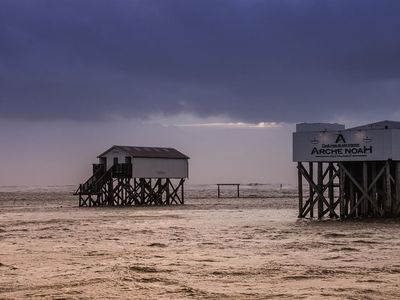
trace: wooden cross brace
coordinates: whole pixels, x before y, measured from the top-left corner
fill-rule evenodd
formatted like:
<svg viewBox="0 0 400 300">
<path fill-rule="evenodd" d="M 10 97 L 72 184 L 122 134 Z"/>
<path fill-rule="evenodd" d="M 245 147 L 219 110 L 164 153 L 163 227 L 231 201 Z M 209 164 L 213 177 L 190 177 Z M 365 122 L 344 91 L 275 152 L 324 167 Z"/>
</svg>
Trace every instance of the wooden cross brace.
<svg viewBox="0 0 400 300">
<path fill-rule="evenodd" d="M 324 193 L 329 187 L 329 186 L 338 175 L 338 170 L 332 165 L 330 165 L 325 171 L 322 177 L 322 181 L 324 179 L 330 170 L 331 169 L 335 172 L 326 185 L 323 186 L 323 190 L 322 193 Z M 306 202 L 304 206 L 304 209 L 301 214 L 303 216 L 307 214 L 312 208 L 316 203 L 318 199 L 318 194 L 315 198 L 311 198 L 311 193 L 309 198 Z M 330 210 L 328 205 L 328 209 L 326 209 L 323 213 L 324 216 Z M 304 170 L 308 175 L 311 180 L 311 177 L 305 169 L 304 168 L 303 172 Z M 335 208 L 339 202 L 337 201 L 334 205 L 334 210 Z M 315 183 L 314 186 L 313 191 L 315 191 Z M 305 208 L 308 206 L 307 210 Z"/>
<path fill-rule="evenodd" d="M 314 199 L 313 197 L 313 193 L 310 193 L 309 197 L 304 205 L 300 215 L 300 217 L 302 217 L 308 214 L 311 210 L 318 200 L 318 196 L 317 195 Z M 338 177 L 338 171 L 334 166 L 333 164 L 329 164 L 328 168 L 327 168 L 322 176 L 322 182 L 331 170 L 333 171 L 332 177 L 327 184 L 323 186 L 323 193 L 328 189 L 330 184 L 332 184 L 333 180 L 337 177 Z M 322 214 L 323 215 L 324 215 L 329 211 L 329 207 L 328 209 L 324 210 Z M 333 204 L 335 209 L 339 201 L 338 201 Z M 309 173 L 309 177 L 311 178 L 311 176 Z M 314 189 L 311 190 L 314 192 Z"/>
<path fill-rule="evenodd" d="M 376 183 L 383 174 L 387 167 L 389 167 L 389 163 L 387 161 L 386 163 L 381 169 L 370 185 L 369 185 L 367 189 L 364 189 L 358 182 L 345 167 L 343 163 L 339 163 L 339 168 L 341 168 L 347 176 L 361 192 L 363 194 L 362 196 L 357 202 L 352 209 L 350 213 L 351 214 L 353 214 L 358 206 L 359 206 L 364 199 L 367 199 L 378 212 L 379 212 L 381 216 L 383 213 L 382 209 L 379 208 L 374 202 L 371 198 L 368 193 L 375 185 Z"/>
<path fill-rule="evenodd" d="M 171 199 L 176 203 L 178 204 L 178 201 L 177 203 L 176 198 L 178 199 L 181 204 L 182 202 L 182 201 L 179 196 L 178 194 L 179 190 L 179 189 L 182 185 L 184 181 L 183 178 L 179 183 L 177 187 L 175 188 L 170 181 L 170 185 L 172 188 L 172 192 L 170 194 Z"/>
<path fill-rule="evenodd" d="M 323 194 L 331 183 L 332 183 L 335 178 L 338 174 L 338 170 L 335 170 L 334 175 L 335 176 L 332 176 L 327 184 L 323 186 L 323 191 L 319 190 L 317 186 L 309 175 L 309 174 L 302 164 L 301 163 L 298 167 L 299 170 L 303 176 L 311 186 L 313 190 L 317 193 L 317 197 L 314 200 L 308 199 L 311 200 L 314 205 L 318 198 L 322 200 L 326 205 L 328 207 L 328 211 L 334 216 L 339 217 L 326 199 Z M 307 214 L 310 210 L 312 206 L 311 204 L 308 209 L 303 213 L 303 215 Z M 327 172 L 325 172 L 326 176 Z"/>
</svg>

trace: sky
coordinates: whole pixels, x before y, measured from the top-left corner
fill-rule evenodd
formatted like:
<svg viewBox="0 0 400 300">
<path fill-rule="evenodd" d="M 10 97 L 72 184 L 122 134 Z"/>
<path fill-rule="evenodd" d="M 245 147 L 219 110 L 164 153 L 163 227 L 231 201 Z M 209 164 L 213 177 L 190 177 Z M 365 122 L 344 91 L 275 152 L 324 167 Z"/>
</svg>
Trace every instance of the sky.
<svg viewBox="0 0 400 300">
<path fill-rule="evenodd" d="M 296 173 L 291 157 L 291 134 L 298 122 L 340 122 L 350 126 L 387 119 L 400 120 L 400 1 L 396 0 L 167 0 L 0 0 L 0 170 L 0 185 L 46 185 L 77 184 L 89 175 L 97 155 L 114 144 L 174 147 L 190 156 L 190 183 L 236 182 L 295 183 Z"/>
</svg>

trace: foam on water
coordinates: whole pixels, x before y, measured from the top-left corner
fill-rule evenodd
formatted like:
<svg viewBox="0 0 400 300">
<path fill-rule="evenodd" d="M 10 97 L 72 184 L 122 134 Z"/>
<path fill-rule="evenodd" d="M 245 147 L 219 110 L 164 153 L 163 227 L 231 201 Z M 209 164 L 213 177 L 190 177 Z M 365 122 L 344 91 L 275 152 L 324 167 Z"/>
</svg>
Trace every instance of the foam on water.
<svg viewBox="0 0 400 300">
<path fill-rule="evenodd" d="M 61 298 L 207 299 L 324 298 L 381 299 L 396 298 L 399 292 L 400 259 L 399 220 L 373 220 L 353 222 L 328 221 L 322 222 L 297 219 L 296 191 L 290 187 L 280 190 L 280 186 L 254 185 L 243 186 L 243 191 L 252 197 L 236 199 L 216 199 L 216 185 L 187 187 L 186 205 L 169 207 L 77 208 L 77 199 L 67 192 L 50 188 L 15 192 L 7 191 L 0 192 L 0 239 L 1 243 L 0 262 L 0 298 Z"/>
</svg>

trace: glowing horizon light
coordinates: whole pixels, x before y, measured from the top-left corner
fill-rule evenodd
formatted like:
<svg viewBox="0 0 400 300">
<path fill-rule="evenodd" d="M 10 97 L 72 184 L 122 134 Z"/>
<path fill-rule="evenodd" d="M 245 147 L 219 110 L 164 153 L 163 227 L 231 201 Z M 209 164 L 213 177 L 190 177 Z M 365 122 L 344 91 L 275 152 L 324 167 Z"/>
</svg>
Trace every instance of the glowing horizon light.
<svg viewBox="0 0 400 300">
<path fill-rule="evenodd" d="M 175 124 L 175 126 L 182 127 L 218 127 L 223 128 L 221 127 L 230 128 L 277 128 L 283 126 L 279 123 L 275 122 L 262 122 L 256 123 L 234 122 L 211 122 L 209 123 L 203 123 L 181 124 Z"/>
</svg>

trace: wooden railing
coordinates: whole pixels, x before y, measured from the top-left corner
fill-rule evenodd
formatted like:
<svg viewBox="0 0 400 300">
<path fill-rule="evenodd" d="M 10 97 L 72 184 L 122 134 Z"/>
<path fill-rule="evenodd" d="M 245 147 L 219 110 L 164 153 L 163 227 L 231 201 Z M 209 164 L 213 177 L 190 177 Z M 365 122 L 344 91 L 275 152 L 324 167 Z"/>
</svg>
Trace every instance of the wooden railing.
<svg viewBox="0 0 400 300">
<path fill-rule="evenodd" d="M 126 163 L 118 164 L 113 165 L 110 169 L 106 171 L 104 164 L 93 164 L 93 175 L 84 183 L 79 185 L 79 187 L 75 194 L 94 194 L 98 193 L 107 181 L 113 178 L 132 178 L 132 164 Z"/>
<path fill-rule="evenodd" d="M 93 174 L 94 176 L 97 172 L 101 172 L 101 170 L 104 174 L 105 170 L 105 166 L 106 168 L 105 164 L 93 164 Z"/>
<path fill-rule="evenodd" d="M 105 172 L 105 165 L 103 164 L 93 164 L 93 175 L 84 183 L 79 185 L 79 187 L 77 191 L 76 190 L 76 194 L 81 193 L 86 193 L 96 189 L 95 185 L 98 180 L 102 177 Z"/>
<path fill-rule="evenodd" d="M 112 172 L 113 177 L 119 178 L 120 177 L 132 177 L 132 164 L 128 163 L 123 163 L 121 164 L 114 164 L 112 168 L 113 169 Z"/>
</svg>

